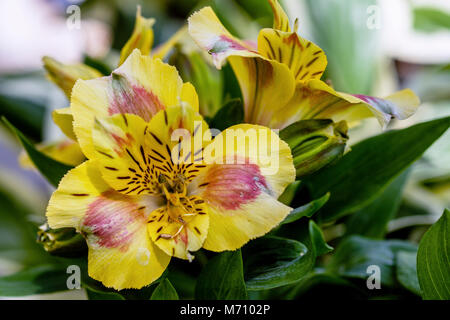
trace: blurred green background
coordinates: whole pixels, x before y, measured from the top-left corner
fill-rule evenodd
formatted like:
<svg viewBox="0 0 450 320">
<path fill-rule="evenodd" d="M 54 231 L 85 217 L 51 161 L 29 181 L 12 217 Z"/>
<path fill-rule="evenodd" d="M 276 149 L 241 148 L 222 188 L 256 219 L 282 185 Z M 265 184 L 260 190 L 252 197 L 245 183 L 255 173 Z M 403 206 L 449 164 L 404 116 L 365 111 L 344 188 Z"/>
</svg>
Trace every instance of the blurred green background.
<svg viewBox="0 0 450 320">
<path fill-rule="evenodd" d="M 51 120 L 51 110 L 69 105 L 67 99 L 54 85 L 47 81 L 41 65 L 41 56 L 49 55 L 65 63 L 85 62 L 110 71 L 117 63 L 120 50 L 132 32 L 137 4 L 142 5 L 142 16 L 155 18 L 155 46 L 165 41 L 182 26 L 193 11 L 207 5 L 212 6 L 227 28 L 236 35 L 242 38 L 255 40 L 260 27 L 271 27 L 272 13 L 266 0 L 182 0 L 116 1 L 104 0 L 70 1 L 56 0 L 2 0 L 0 6 L 0 115 L 5 116 L 34 142 L 54 141 L 64 136 Z M 368 0 L 280 0 L 291 19 L 299 18 L 299 33 L 324 49 L 328 59 L 328 67 L 324 78 L 328 79 L 337 90 L 353 93 L 383 96 L 408 86 L 418 94 L 422 102 L 417 114 L 405 121 L 391 123 L 392 128 L 406 127 L 419 122 L 450 115 L 450 2 L 446 1 Z M 0 129 L 0 277 L 52 259 L 36 242 L 36 226 L 45 222 L 44 214 L 47 201 L 53 189 L 36 171 L 20 168 L 17 159 L 22 147 L 3 124 Z M 416 243 L 428 226 L 436 221 L 444 207 L 450 207 L 450 132 L 446 132 L 408 172 L 399 209 L 389 226 L 388 238 L 403 238 Z M 195 56 L 186 67 L 185 62 L 169 57 L 169 62 L 180 66 L 181 75 L 197 84 L 209 77 L 202 103 L 210 105 L 212 114 L 226 99 L 240 94 L 235 88 L 228 88 L 224 78 L 231 72 L 226 67 L 221 74 L 210 66 L 195 65 Z M 381 131 L 375 120 L 368 120 L 351 132 L 350 145 Z M 71 29 L 66 25 L 70 14 L 66 10 L 72 5 L 80 6 L 81 20 L 80 29 Z M 34 298 L 86 298 L 83 291 L 75 290 L 62 293 L 29 297 Z M 334 238 L 339 237 L 339 229 L 325 230 L 325 237 Z M 204 71 L 204 77 L 192 76 Z"/>
</svg>

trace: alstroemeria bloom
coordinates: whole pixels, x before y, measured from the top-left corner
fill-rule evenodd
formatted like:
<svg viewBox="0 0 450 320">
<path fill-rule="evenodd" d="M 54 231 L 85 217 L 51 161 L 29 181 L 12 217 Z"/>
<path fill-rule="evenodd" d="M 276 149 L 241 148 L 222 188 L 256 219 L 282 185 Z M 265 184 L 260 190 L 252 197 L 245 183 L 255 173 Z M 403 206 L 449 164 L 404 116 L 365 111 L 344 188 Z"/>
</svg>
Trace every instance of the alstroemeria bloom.
<svg viewBox="0 0 450 320">
<path fill-rule="evenodd" d="M 164 43 L 160 45 L 152 50 L 153 42 L 153 31 L 152 27 L 156 19 L 142 17 L 140 5 L 137 7 L 135 24 L 133 32 L 121 51 L 119 62 L 120 67 L 128 57 L 135 49 L 139 49 L 143 55 L 150 55 L 154 58 L 158 58 L 163 59 L 180 39 L 187 34 L 187 30 L 186 26 L 183 27 Z M 44 57 L 43 62 L 49 78 L 53 82 L 61 88 L 69 99 L 75 82 L 79 79 L 87 80 L 97 78 L 103 75 L 97 70 L 84 64 L 67 65 L 59 62 L 49 57 Z M 68 107 L 54 110 L 52 114 L 54 121 L 68 138 L 76 141 L 76 136 L 73 129 L 73 118 L 71 109 Z"/>
<path fill-rule="evenodd" d="M 276 0 L 269 0 L 274 13 L 274 28 L 264 28 L 259 32 L 256 49 L 247 41 L 243 41 L 231 35 L 221 23 L 211 8 L 206 7 L 195 13 L 189 19 L 189 32 L 199 46 L 211 54 L 217 68 L 221 68 L 225 60 L 229 61 L 239 82 L 244 100 L 245 122 L 259 124 L 281 129 L 299 120 L 310 119 L 323 119 L 330 118 L 336 122 L 345 120 L 351 124 L 368 117 L 376 117 L 383 127 L 394 117 L 404 119 L 414 113 L 419 103 L 418 99 L 412 91 L 407 89 L 398 92 L 384 99 L 361 95 L 352 95 L 336 91 L 320 79 L 328 62 L 323 51 L 315 44 L 297 35 L 297 23 L 292 31 L 286 14 Z"/>
<path fill-rule="evenodd" d="M 52 196 L 46 214 L 51 228 L 75 227 L 86 239 L 89 248 L 88 263 L 89 275 L 107 286 L 117 289 L 142 287 L 159 278 L 172 257 L 191 260 L 191 253 L 203 247 L 212 251 L 235 250 L 251 239 L 264 235 L 283 220 L 292 209 L 276 200 L 287 185 L 295 179 L 295 171 L 289 146 L 268 128 L 249 124 L 233 126 L 212 139 L 210 130 L 199 114 L 195 89 L 188 84 L 183 84 L 174 68 L 150 57 L 140 55 L 136 49 L 118 70 L 108 77 L 77 82 L 72 93 L 71 107 L 75 123 L 74 127 L 81 147 L 89 159 L 67 173 Z M 240 141 L 252 140 L 248 145 L 234 144 L 236 138 Z"/>
</svg>

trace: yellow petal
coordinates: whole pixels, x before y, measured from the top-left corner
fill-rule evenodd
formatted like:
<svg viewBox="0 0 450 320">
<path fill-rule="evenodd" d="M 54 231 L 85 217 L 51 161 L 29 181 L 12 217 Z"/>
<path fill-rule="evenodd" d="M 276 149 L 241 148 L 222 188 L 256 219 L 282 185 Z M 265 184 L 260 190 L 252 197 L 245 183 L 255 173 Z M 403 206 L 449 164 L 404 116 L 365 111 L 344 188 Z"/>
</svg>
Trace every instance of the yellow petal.
<svg viewBox="0 0 450 320">
<path fill-rule="evenodd" d="M 66 107 L 68 108 L 63 108 L 57 109 L 52 112 L 52 116 L 53 120 L 55 123 L 67 137 L 75 141 L 76 141 L 76 137 L 75 133 L 73 129 L 73 116 L 70 107 Z"/>
<path fill-rule="evenodd" d="M 53 159 L 68 165 L 75 166 L 79 165 L 86 159 L 79 146 L 76 142 L 69 140 L 65 140 L 61 141 L 48 143 L 42 143 L 36 146 L 37 149 L 46 155 Z M 26 152 L 22 152 L 19 158 L 19 161 L 22 166 L 26 168 L 35 168 L 33 163 L 28 156 Z"/>
<path fill-rule="evenodd" d="M 213 60 L 217 68 L 221 67 L 224 61 L 228 58 L 240 85 L 244 100 L 245 122 L 264 125 L 268 125 L 271 119 L 289 100 L 294 93 L 295 85 L 295 79 L 293 74 L 287 66 L 274 60 L 269 60 L 253 50 L 244 42 L 234 37 L 226 30 L 210 7 L 206 7 L 192 15 L 189 19 L 189 32 L 193 38 L 202 49 L 206 50 L 213 56 Z"/>
<path fill-rule="evenodd" d="M 158 209 L 151 214 L 147 225 L 149 234 L 154 243 L 167 254 L 173 256 L 190 261 L 192 257 L 190 253 L 199 250 L 202 246 L 207 236 L 209 224 L 209 218 L 207 214 L 207 208 L 204 201 L 200 198 L 195 196 L 191 196 L 181 200 L 182 206 L 170 206 Z"/>
<path fill-rule="evenodd" d="M 171 107 L 157 114 L 149 123 L 149 129 L 146 137 L 149 144 L 149 152 L 152 162 L 155 166 L 155 173 L 164 175 L 170 179 L 174 179 L 178 172 L 184 175 L 188 183 L 206 166 L 203 164 L 202 151 L 211 140 L 211 133 L 206 123 L 201 116 L 190 107 L 180 106 L 176 107 Z"/>
<path fill-rule="evenodd" d="M 295 80 L 292 73 L 287 66 L 276 61 L 270 61 L 260 58 L 247 58 L 236 56 L 228 58 L 238 80 L 242 93 L 244 101 L 244 115 L 245 122 L 254 124 L 269 125 L 270 121 L 277 113 L 282 112 L 282 109 L 294 94 L 295 86 Z"/>
<path fill-rule="evenodd" d="M 95 156 L 92 140 L 92 131 L 95 116 L 99 118 L 118 113 L 129 113 L 138 115 L 147 121 L 160 110 L 167 107 L 184 103 L 198 110 L 198 99 L 194 89 L 188 85 L 184 85 L 176 69 L 158 59 L 153 59 L 148 56 L 142 56 L 137 48 L 120 67 L 114 71 L 111 76 L 85 81 L 78 81 L 73 90 L 71 108 L 74 118 L 74 130 L 84 153 L 89 158 Z"/>
<path fill-rule="evenodd" d="M 197 44 L 204 50 L 208 51 L 212 56 L 215 65 L 219 70 L 224 63 L 229 56 L 236 55 L 246 57 L 257 57 L 260 55 L 244 42 L 231 35 L 225 27 L 223 26 L 211 7 L 205 7 L 200 10 L 189 17 L 189 33 Z"/>
<path fill-rule="evenodd" d="M 224 210 L 217 207 L 209 207 L 210 224 L 208 234 L 203 247 L 208 250 L 219 252 L 227 250 L 235 250 L 241 247 L 250 240 L 265 235 L 282 221 L 292 209 L 266 194 L 262 193 L 252 202 L 243 205 L 238 209 L 230 213 L 229 210 Z"/>
<path fill-rule="evenodd" d="M 70 99 L 73 86 L 78 79 L 84 79 L 84 80 L 97 78 L 103 76 L 100 72 L 95 69 L 84 64 L 65 65 L 54 59 L 50 57 L 43 57 L 44 68 L 46 69 L 48 78 L 54 83 L 61 89 L 62 89 L 66 96 Z"/>
<path fill-rule="evenodd" d="M 148 123 L 138 116 L 130 114 L 122 114 L 100 119 L 96 119 L 93 131 L 93 139 L 96 155 L 93 159 L 97 160 L 104 179 L 111 187 L 120 192 L 127 195 L 153 194 L 158 193 L 158 177 L 150 163 L 150 159 L 148 153 L 151 149 L 148 145 L 146 137 L 148 129 Z"/>
<path fill-rule="evenodd" d="M 297 83 L 295 94 L 289 103 L 285 106 L 283 114 L 276 115 L 272 121 L 271 126 L 277 128 L 283 128 L 296 121 L 306 119 L 331 119 L 336 122 L 346 120 L 351 126 L 357 124 L 361 119 L 372 117 L 376 117 L 383 128 L 387 125 L 392 118 L 404 119 L 412 115 L 417 109 L 420 103 L 418 98 L 410 89 L 405 89 L 383 99 L 369 96 L 359 95 L 354 95 L 338 92 L 333 89 L 321 80 L 312 80 L 305 83 Z"/>
<path fill-rule="evenodd" d="M 128 197 L 114 191 L 102 180 L 100 173 L 92 161 L 87 161 L 67 173 L 52 196 L 46 213 L 50 227 L 55 228 L 72 227 L 85 236 L 89 249 L 88 262 L 88 272 L 91 277 L 101 282 L 106 286 L 120 290 L 126 288 L 140 288 L 149 284 L 158 278 L 166 268 L 170 260 L 170 256 L 166 255 L 152 243 L 147 234 L 146 221 L 149 214 L 159 206 L 158 199 L 149 196 L 141 197 Z"/>
<path fill-rule="evenodd" d="M 196 152 L 196 148 L 201 150 L 203 145 L 198 139 L 200 134 L 207 133 L 207 126 L 200 116 L 191 107 L 171 107 L 160 112 L 148 123 L 138 116 L 129 114 L 116 115 L 102 119 L 97 119 L 94 127 L 93 138 L 96 155 L 103 177 L 111 187 L 120 192 L 129 195 L 152 194 L 159 193 L 159 177 L 161 173 L 169 179 L 174 179 L 178 172 L 182 172 L 188 180 L 193 178 L 202 166 L 192 163 L 183 171 L 185 164 L 178 164 L 178 160 L 183 160 L 189 156 L 189 161 Z M 202 159 L 192 159 L 199 163 Z M 177 147 L 179 143 L 181 147 L 179 151 Z M 179 136 L 176 129 L 180 129 Z"/>
<path fill-rule="evenodd" d="M 281 31 L 290 32 L 291 30 L 289 26 L 289 20 L 287 15 L 279 3 L 278 0 L 269 0 L 269 3 L 272 9 L 274 16 L 273 28 Z"/>
<path fill-rule="evenodd" d="M 135 49 L 139 49 L 143 55 L 149 55 L 150 51 L 153 44 L 153 40 L 154 36 L 152 27 L 156 20 L 152 18 L 148 19 L 141 16 L 141 8 L 139 5 L 137 8 L 135 25 L 133 32 L 131 36 L 122 49 L 120 55 L 119 66 L 122 65 L 127 58 L 133 51 Z"/>
<path fill-rule="evenodd" d="M 264 235 L 281 222 L 292 209 L 277 201 L 278 197 L 295 178 L 295 170 L 291 153 L 289 147 L 284 141 L 280 140 L 277 134 L 265 127 L 246 124 L 230 127 L 216 137 L 211 145 L 206 148 L 204 157 L 212 153 L 215 157 L 214 164 L 208 165 L 194 181 L 190 187 L 192 194 L 197 194 L 208 203 L 208 209 L 210 224 L 207 238 L 204 245 L 206 249 L 215 251 L 232 250 L 239 248 L 251 239 Z"/>
<path fill-rule="evenodd" d="M 258 51 L 267 58 L 276 60 L 288 66 L 297 81 L 304 81 L 312 79 L 320 79 L 327 65 L 327 60 L 324 52 L 315 44 L 305 39 L 298 36 L 296 32 L 289 33 L 271 29 L 262 29 L 259 34 L 258 39 Z"/>
<path fill-rule="evenodd" d="M 183 83 L 181 90 L 180 97 L 181 101 L 185 103 L 190 107 L 196 111 L 200 110 L 199 109 L 199 99 L 196 91 L 194 86 L 189 82 L 185 82 L 187 83 Z"/>
</svg>

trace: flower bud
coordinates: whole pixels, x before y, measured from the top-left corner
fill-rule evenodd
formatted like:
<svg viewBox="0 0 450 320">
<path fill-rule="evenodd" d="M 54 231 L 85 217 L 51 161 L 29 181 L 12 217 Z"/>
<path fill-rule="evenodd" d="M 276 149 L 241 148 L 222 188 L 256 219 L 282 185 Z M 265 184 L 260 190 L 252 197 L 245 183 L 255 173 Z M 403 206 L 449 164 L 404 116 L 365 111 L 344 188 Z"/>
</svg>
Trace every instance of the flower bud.
<svg viewBox="0 0 450 320">
<path fill-rule="evenodd" d="M 119 63 L 119 67 L 122 64 L 133 51 L 133 50 L 137 48 L 141 51 L 142 55 L 148 55 L 150 52 L 152 45 L 153 45 L 154 35 L 152 27 L 156 20 L 152 18 L 145 18 L 141 16 L 141 8 L 142 7 L 138 6 L 136 16 L 135 24 L 133 32 L 131 36 L 121 50 Z"/>
<path fill-rule="evenodd" d="M 344 151 L 347 138 L 347 125 L 345 121 L 335 123 L 331 120 L 327 119 L 312 119 L 310 120 L 301 120 L 287 127 L 280 132 L 280 137 L 289 144 L 292 152 L 297 178 L 303 177 L 312 173 L 331 163 L 342 155 Z"/>
<path fill-rule="evenodd" d="M 40 226 L 37 235 L 37 242 L 42 244 L 45 250 L 51 254 L 56 256 L 67 257 L 77 257 L 85 255 L 87 251 L 87 247 L 86 242 L 82 235 L 76 232 L 74 228 L 70 228 L 50 229 L 48 225 L 44 224 L 45 225 Z"/>
</svg>

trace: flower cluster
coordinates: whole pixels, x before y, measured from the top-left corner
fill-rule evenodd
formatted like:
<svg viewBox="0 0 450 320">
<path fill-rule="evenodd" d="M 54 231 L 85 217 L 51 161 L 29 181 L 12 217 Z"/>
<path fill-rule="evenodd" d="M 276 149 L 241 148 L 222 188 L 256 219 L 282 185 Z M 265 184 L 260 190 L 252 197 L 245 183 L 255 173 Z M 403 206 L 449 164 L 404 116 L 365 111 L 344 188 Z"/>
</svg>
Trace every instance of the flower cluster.
<svg viewBox="0 0 450 320">
<path fill-rule="evenodd" d="M 91 277 L 114 289 L 142 288 L 159 278 L 173 257 L 192 261 L 193 253 L 201 248 L 217 252 L 238 249 L 250 240 L 265 235 L 286 218 L 292 209 L 277 199 L 297 175 L 306 173 L 305 167 L 299 168 L 292 157 L 311 162 L 316 169 L 326 163 L 321 157 L 345 143 L 346 121 L 351 125 L 364 118 L 375 116 L 383 126 L 393 117 L 402 119 L 411 115 L 417 107 L 417 97 L 409 90 L 400 91 L 385 99 L 337 92 L 320 79 L 327 64 L 326 56 L 320 47 L 297 35 L 297 23 L 291 28 L 286 14 L 276 0 L 270 0 L 274 15 L 274 27 L 261 30 L 258 36 L 257 46 L 234 37 L 224 28 L 210 7 L 203 8 L 189 17 L 189 33 L 201 48 L 212 55 L 214 63 L 218 69 L 228 60 L 239 82 L 244 100 L 244 123 L 232 126 L 218 134 L 209 128 L 199 111 L 199 98 L 193 85 L 182 80 L 176 68 L 162 61 L 175 43 L 188 33 L 185 26 L 166 43 L 152 51 L 154 20 L 141 17 L 139 9 L 133 34 L 122 50 L 118 67 L 109 76 L 102 76 L 98 71 L 83 65 L 65 66 L 49 58 L 43 59 L 50 79 L 60 86 L 70 99 L 70 107 L 54 111 L 54 120 L 71 141 L 71 157 L 64 157 L 63 149 L 52 147 L 48 153 L 77 166 L 66 174 L 51 197 L 46 214 L 50 228 L 75 228 L 85 239 L 88 246 L 88 270 Z M 328 143 L 311 146 L 309 138 L 293 139 L 287 136 L 284 142 L 273 129 L 283 129 L 298 120 L 331 119 L 318 123 L 306 123 L 300 128 L 307 133 L 318 132 Z M 309 143 L 309 148 L 292 148 L 291 143 Z"/>
</svg>

